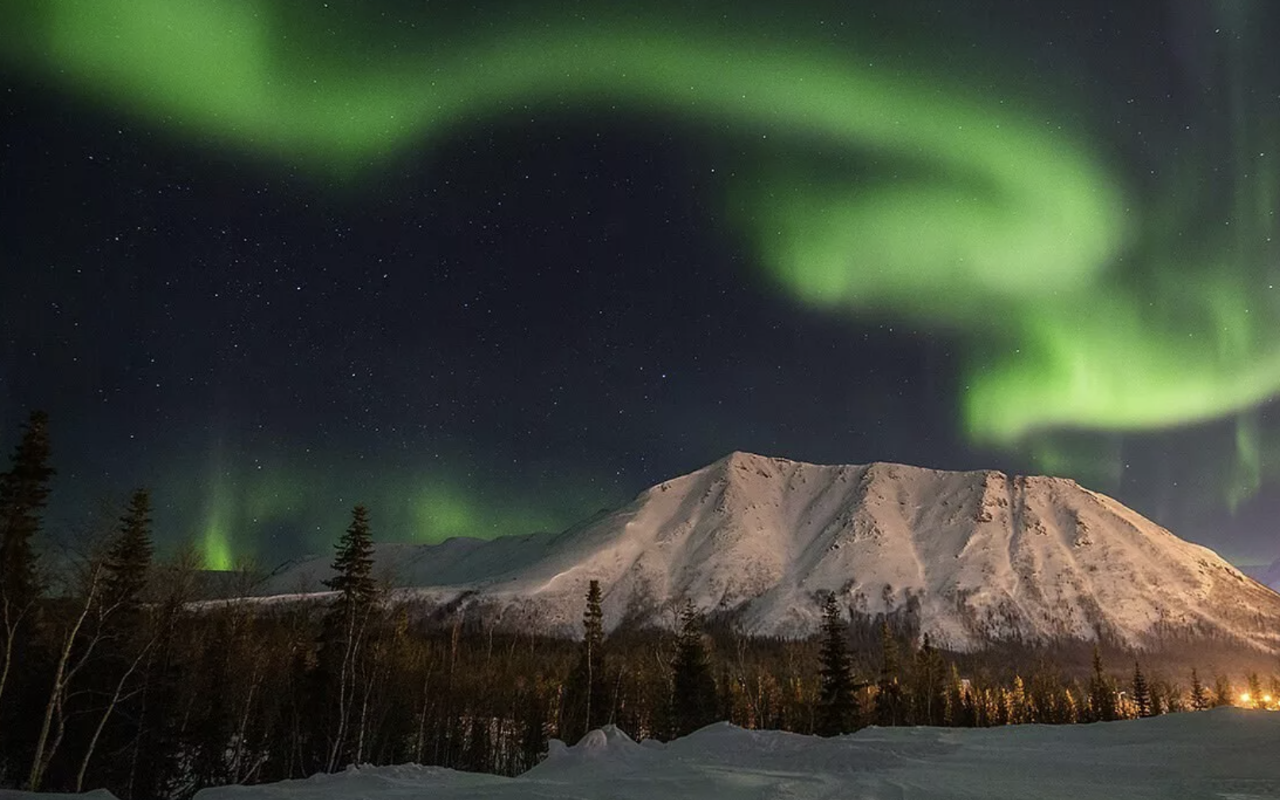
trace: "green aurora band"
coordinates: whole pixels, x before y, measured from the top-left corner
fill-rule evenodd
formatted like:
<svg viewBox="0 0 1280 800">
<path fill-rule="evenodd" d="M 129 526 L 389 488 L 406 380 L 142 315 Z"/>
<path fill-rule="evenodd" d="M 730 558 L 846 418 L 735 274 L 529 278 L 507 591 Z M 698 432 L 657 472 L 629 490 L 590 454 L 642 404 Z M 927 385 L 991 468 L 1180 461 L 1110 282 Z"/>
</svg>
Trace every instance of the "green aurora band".
<svg viewBox="0 0 1280 800">
<path fill-rule="evenodd" d="M 1266 259 L 1275 259 L 1280 154 L 1260 145 L 1280 142 L 1277 130 L 1251 130 L 1246 108 L 1238 107 L 1235 173 L 1253 177 L 1236 188 L 1230 237 L 1200 249 L 1161 239 L 1171 232 L 1134 212 L 1125 188 L 1086 140 L 1032 109 L 999 102 L 949 79 L 884 70 L 821 46 L 778 45 L 764 32 L 617 14 L 592 21 L 532 15 L 462 35 L 428 34 L 394 47 L 357 26 L 300 16 L 285 4 L 198 0 L 54 0 L 9 6 L 0 13 L 0 56 L 21 71 L 196 139 L 299 165 L 323 175 L 353 178 L 405 151 L 426 147 L 463 129 L 542 106 L 656 113 L 730 139 L 752 154 L 723 181 L 728 218 L 757 254 L 767 277 L 809 305 L 875 319 L 902 320 L 958 334 L 966 344 L 962 418 L 973 442 L 1012 447 L 1057 430 L 1142 431 L 1207 421 L 1252 409 L 1280 393 L 1280 298 L 1265 278 Z M 1244 483 L 1259 484 L 1256 422 L 1243 417 L 1236 430 Z M 207 550 L 228 559 L 220 522 L 209 529 Z M 443 491 L 422 503 L 446 512 L 450 494 Z"/>
<path fill-rule="evenodd" d="M 485 538 L 561 529 L 565 520 L 577 519 L 592 503 L 621 501 L 621 497 L 604 498 L 584 480 L 567 469 L 555 471 L 556 481 L 514 490 L 473 478 L 464 482 L 437 470 L 414 469 L 402 464 L 390 464 L 363 482 L 330 467 L 275 463 L 259 469 L 238 469 L 216 449 L 208 455 L 204 480 L 189 481 L 190 470 L 176 461 L 156 493 L 174 507 L 200 509 L 199 529 L 192 532 L 203 566 L 213 570 L 232 570 L 248 565 L 243 560 L 263 551 L 263 543 L 271 535 L 304 533 L 307 544 L 327 553 L 335 532 L 348 523 L 351 506 L 360 501 L 370 507 L 377 536 L 391 541 L 438 542 L 457 535 Z M 450 463 L 461 464 L 466 460 L 460 457 Z M 269 569 L 275 564 L 255 564 Z"/>
</svg>

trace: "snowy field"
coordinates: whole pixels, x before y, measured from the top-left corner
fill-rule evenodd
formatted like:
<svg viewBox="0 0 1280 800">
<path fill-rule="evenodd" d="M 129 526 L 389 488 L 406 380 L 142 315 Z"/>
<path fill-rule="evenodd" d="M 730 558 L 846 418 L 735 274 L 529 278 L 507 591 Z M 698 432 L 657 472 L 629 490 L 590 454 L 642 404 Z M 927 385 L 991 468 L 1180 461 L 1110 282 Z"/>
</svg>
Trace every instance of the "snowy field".
<svg viewBox="0 0 1280 800">
<path fill-rule="evenodd" d="M 634 742 L 616 730 L 594 731 L 573 748 L 554 742 L 548 759 L 522 777 L 506 778 L 416 766 L 352 768 L 343 773 L 256 787 L 223 787 L 199 792 L 198 800 L 409 800 L 600 798 L 655 800 L 683 798 L 769 799 L 930 800 L 937 798 L 996 798 L 1084 800 L 1142 798 L 1251 800 L 1280 797 L 1280 713 L 1222 709 L 1210 712 L 1176 714 L 1148 720 L 1076 726 L 1022 726 L 975 730 L 926 728 L 866 729 L 850 736 L 828 740 L 778 732 L 747 731 L 720 723 L 668 744 Z"/>
</svg>

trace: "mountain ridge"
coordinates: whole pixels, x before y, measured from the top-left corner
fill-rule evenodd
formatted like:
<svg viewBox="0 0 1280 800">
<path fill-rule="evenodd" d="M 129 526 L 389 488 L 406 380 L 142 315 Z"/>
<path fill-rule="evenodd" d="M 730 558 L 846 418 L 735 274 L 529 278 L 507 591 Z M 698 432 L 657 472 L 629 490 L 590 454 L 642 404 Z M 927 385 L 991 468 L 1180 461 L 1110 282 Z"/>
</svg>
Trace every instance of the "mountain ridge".
<svg viewBox="0 0 1280 800">
<path fill-rule="evenodd" d="M 1280 596 L 1246 576 L 1207 548 L 1184 541 L 1118 502 L 1064 478 L 1007 475 L 995 470 L 956 472 L 883 462 L 860 465 L 819 465 L 735 451 L 700 470 L 653 485 L 625 506 L 557 534 L 531 534 L 505 541 L 452 540 L 435 546 L 381 545 L 378 561 L 399 566 L 401 591 L 448 603 L 483 606 L 508 624 L 539 626 L 555 632 L 575 632 L 589 580 L 601 581 L 606 625 L 613 627 L 628 617 L 650 622 L 670 621 L 672 604 L 687 598 L 706 611 L 729 614 L 748 633 L 793 636 L 811 633 L 818 619 L 818 597 L 834 591 L 854 613 L 912 613 L 936 641 L 964 650 L 991 638 L 1111 637 L 1137 645 L 1164 629 L 1184 629 L 1238 640 L 1280 652 Z M 314 558 L 268 580 L 262 593 L 277 594 L 306 574 L 319 579 L 325 566 Z"/>
</svg>

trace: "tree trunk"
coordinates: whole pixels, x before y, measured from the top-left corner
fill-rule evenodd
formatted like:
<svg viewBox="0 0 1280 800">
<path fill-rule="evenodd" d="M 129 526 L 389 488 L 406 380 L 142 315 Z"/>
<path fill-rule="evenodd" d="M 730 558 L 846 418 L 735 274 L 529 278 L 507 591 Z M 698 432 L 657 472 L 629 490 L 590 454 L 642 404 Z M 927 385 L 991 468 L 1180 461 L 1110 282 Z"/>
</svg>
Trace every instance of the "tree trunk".
<svg viewBox="0 0 1280 800">
<path fill-rule="evenodd" d="M 4 643 L 3 663 L 0 667 L 0 698 L 2 700 L 13 660 L 13 652 L 18 629 L 29 606 L 25 606 L 14 616 L 11 604 L 7 596 L 0 598 L 0 605 L 2 605 L 5 638 Z"/>
<path fill-rule="evenodd" d="M 118 682 L 111 700 L 102 715 L 91 738 L 77 773 L 74 791 L 78 793 L 83 791 L 83 783 L 86 772 L 102 733 L 110 717 L 119 703 L 138 692 L 134 691 L 125 696 L 123 690 L 129 679 L 136 670 L 151 647 L 153 642 L 149 642 L 133 661 L 128 669 Z"/>
<path fill-rule="evenodd" d="M 75 623 L 67 635 L 57 664 L 54 679 L 37 740 L 31 768 L 27 782 L 27 790 L 34 792 L 39 790 L 44 772 L 52 758 L 55 748 L 46 749 L 49 743 L 48 739 L 56 711 L 60 708 L 69 676 L 69 665 L 74 644 L 85 621 L 88 617 L 96 599 L 97 579 L 97 569 L 93 568 L 83 606 Z M 81 661 L 88 656 L 87 652 Z"/>
</svg>

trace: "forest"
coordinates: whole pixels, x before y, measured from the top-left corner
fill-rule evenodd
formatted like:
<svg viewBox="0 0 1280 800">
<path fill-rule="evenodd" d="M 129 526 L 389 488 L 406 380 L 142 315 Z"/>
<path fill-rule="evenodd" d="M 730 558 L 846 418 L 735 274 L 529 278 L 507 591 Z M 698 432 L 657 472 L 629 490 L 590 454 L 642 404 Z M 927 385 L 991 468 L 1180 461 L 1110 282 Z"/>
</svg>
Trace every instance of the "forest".
<svg viewBox="0 0 1280 800">
<path fill-rule="evenodd" d="M 680 737 L 714 721 L 830 737 L 871 725 L 993 726 L 1025 723 L 1074 724 L 1201 710 L 1226 704 L 1265 706 L 1280 698 L 1280 665 L 1274 657 L 1234 643 L 1170 637 L 1141 651 L 1116 642 L 995 642 L 976 652 L 947 652 L 934 646 L 910 614 L 864 615 L 823 597 L 821 631 L 807 639 L 758 638 L 742 634 L 730 619 L 707 616 L 688 603 L 668 609 L 669 625 L 604 628 L 599 585 L 584 594 L 580 637 L 562 638 L 505 629 L 466 609 L 437 606 L 382 585 L 373 576 L 373 528 L 368 508 L 356 506 L 346 531 L 335 534 L 334 575 L 322 594 L 285 600 L 250 596 L 250 580 L 223 580 L 216 598 L 191 552 L 156 556 L 148 491 L 137 489 L 74 560 L 54 565 L 39 554 L 52 475 L 47 417 L 33 413 L 0 481 L 0 787 L 63 792 L 105 788 L 121 798 L 188 797 L 206 785 L 269 782 L 340 770 L 350 763 L 416 763 L 512 775 L 536 765 L 553 737 L 572 744 L 592 728 L 612 723 L 635 739 Z"/>
</svg>

